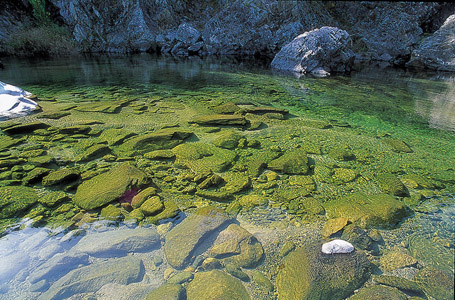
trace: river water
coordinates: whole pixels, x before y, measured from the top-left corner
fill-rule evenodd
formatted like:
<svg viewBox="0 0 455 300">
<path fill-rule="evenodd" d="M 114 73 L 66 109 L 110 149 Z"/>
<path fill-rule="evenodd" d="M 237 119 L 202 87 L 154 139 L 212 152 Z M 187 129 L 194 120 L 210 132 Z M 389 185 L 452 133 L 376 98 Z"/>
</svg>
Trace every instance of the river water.
<svg viewBox="0 0 455 300">
<path fill-rule="evenodd" d="M 407 214 L 392 223 L 368 224 L 348 219 L 360 227 L 368 246 L 351 236 L 356 251 L 366 255 L 372 264 L 365 283 L 355 287 L 361 291 L 369 286 L 383 286 L 377 276 L 394 276 L 418 283 L 419 288 L 412 290 L 397 286 L 401 296 L 443 299 L 453 294 L 453 272 L 455 201 L 455 78 L 452 74 L 418 73 L 375 66 L 361 67 L 350 75 L 325 78 L 303 77 L 274 73 L 262 62 L 224 58 L 214 59 L 157 57 L 143 54 L 128 56 L 93 56 L 31 61 L 6 58 L 0 80 L 20 87 L 37 95 L 42 112 L 14 120 L 20 123 L 43 121 L 51 127 L 30 133 L 9 135 L 18 143 L 0 151 L 2 161 L 12 161 L 16 164 L 0 164 L 0 189 L 25 185 L 42 197 L 55 192 L 65 192 L 66 198 L 57 204 L 50 205 L 40 201 L 1 220 L 0 257 L 0 299 L 145 299 L 148 293 L 168 282 L 176 282 L 184 287 L 189 299 L 195 299 L 194 282 L 202 280 L 197 275 L 215 268 L 237 277 L 251 299 L 286 299 L 286 288 L 276 282 L 288 249 L 342 237 L 342 230 L 327 238 L 322 232 L 330 213 L 330 205 L 352 194 L 372 195 L 392 192 L 380 183 L 380 174 L 392 174 L 405 192 L 393 198 L 407 207 Z M 152 178 L 162 208 L 174 202 L 175 213 L 161 219 L 154 218 L 156 213 L 133 215 L 130 198 L 142 190 L 132 188 L 110 205 L 118 215 L 100 212 L 102 206 L 83 210 L 72 201 L 79 185 L 126 162 L 132 164 Z M 193 135 L 178 143 L 197 143 L 200 148 L 215 144 L 226 152 L 211 152 L 208 161 L 196 155 L 189 158 L 174 149 L 158 156 L 147 155 L 158 148 L 146 146 L 127 153 L 121 146 L 133 137 L 155 132 L 163 128 L 191 131 Z M 271 167 L 269 156 L 284 154 L 302 148 L 308 155 L 308 170 L 299 174 Z M 51 186 L 25 180 L 30 172 L 39 167 L 54 171 L 70 167 L 77 170 L 79 178 Z M 197 126 L 192 120 L 221 112 L 246 117 L 248 124 Z M 199 210 L 207 206 L 231 213 L 221 225 L 205 220 L 198 223 Z M 193 246 L 170 241 L 174 229 L 184 230 L 186 236 L 193 236 L 195 224 L 205 230 Z M 109 129 L 125 130 L 129 133 L 115 143 L 102 135 Z M 104 153 L 80 160 L 89 147 L 101 144 L 109 147 Z M 422 281 L 417 273 L 432 266 L 444 274 Z M 391 267 L 389 261 L 397 252 L 413 262 Z M 90 133 L 82 131 L 66 134 L 60 128 L 90 126 Z M 174 263 L 175 252 L 190 252 L 184 263 Z M 231 267 L 240 260 L 230 259 L 254 252 L 249 262 Z M 222 244 L 227 235 L 238 242 L 236 246 Z M 29 157 L 51 157 L 49 162 L 38 163 Z M 203 188 L 198 178 L 215 178 Z M 252 109 L 265 106 L 277 109 L 264 112 Z M 445 289 L 441 294 L 434 290 L 434 281 Z M 66 112 L 58 117 L 39 116 Z M 115 270 L 116 263 L 129 271 Z M 166 249 L 173 242 L 179 249 Z M 2 201 L 2 210 L 11 204 Z"/>
</svg>

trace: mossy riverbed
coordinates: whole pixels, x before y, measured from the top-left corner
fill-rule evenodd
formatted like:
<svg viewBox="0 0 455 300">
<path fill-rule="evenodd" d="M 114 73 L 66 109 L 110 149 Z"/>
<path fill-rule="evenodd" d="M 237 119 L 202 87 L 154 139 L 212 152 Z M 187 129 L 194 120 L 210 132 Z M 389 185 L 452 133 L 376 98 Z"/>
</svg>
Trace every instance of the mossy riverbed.
<svg viewBox="0 0 455 300">
<path fill-rule="evenodd" d="M 453 214 L 455 187 L 455 121 L 453 79 L 432 77 L 378 69 L 322 79 L 293 77 L 270 73 L 261 68 L 228 63 L 197 60 L 177 61 L 140 55 L 127 58 L 98 57 L 63 61 L 21 63 L 11 60 L 9 68 L 0 72 L 2 80 L 19 86 L 37 95 L 41 111 L 26 117 L 0 122 L 0 226 L 4 253 L 0 255 L 0 264 L 20 274 L 0 276 L 0 292 L 30 299 L 55 299 L 72 294 L 107 299 L 125 284 L 133 291 L 122 299 L 151 299 L 162 292 L 174 300 L 185 294 L 191 299 L 201 299 L 200 293 L 228 299 L 326 299 L 326 294 L 342 300 L 361 288 L 355 299 L 370 291 L 399 299 L 411 296 L 440 299 L 453 295 Z M 109 286 L 77 281 L 71 277 L 87 274 L 106 279 L 113 275 L 108 261 L 117 259 L 134 270 Z M 356 248 L 354 255 L 331 259 L 318 252 L 321 243 L 338 237 L 350 241 Z M 126 238 L 94 250 L 84 249 L 84 238 L 118 229 Z M 33 274 L 37 269 L 46 274 L 44 265 L 53 270 L 52 258 L 71 256 L 73 270 L 60 279 Z M 18 269 L 5 262 L 13 259 L 15 247 L 30 258 Z M 42 245 L 23 247 L 17 232 L 32 240 L 44 234 Z M 354 275 L 335 280 L 329 275 L 343 267 Z M 150 229 L 154 234 L 126 234 L 133 229 Z M 45 252 L 47 243 L 57 249 L 34 257 L 29 251 Z M 300 255 L 308 259 L 308 263 L 292 261 Z M 303 274 L 294 283 L 287 274 Z M 93 273 L 90 267 L 99 264 L 101 272 Z M 143 236 L 155 246 L 146 248 Z M 210 283 L 211 278 L 218 278 L 218 285 Z"/>
</svg>

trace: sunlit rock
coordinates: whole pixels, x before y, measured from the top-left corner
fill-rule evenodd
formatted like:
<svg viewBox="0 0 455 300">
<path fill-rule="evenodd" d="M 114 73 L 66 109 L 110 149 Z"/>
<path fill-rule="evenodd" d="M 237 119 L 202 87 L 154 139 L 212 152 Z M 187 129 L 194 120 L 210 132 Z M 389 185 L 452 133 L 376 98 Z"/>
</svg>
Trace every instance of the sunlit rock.
<svg viewBox="0 0 455 300">
<path fill-rule="evenodd" d="M 355 250 L 354 249 L 353 245 L 350 243 L 346 241 L 337 239 L 322 245 L 321 251 L 326 254 L 335 254 L 346 253 L 350 253 Z"/>
<path fill-rule="evenodd" d="M 0 83 L 0 119 L 12 118 L 21 116 L 26 115 L 38 108 L 38 103 L 28 98 L 33 95 L 32 94 L 15 86 L 1 82 Z"/>
</svg>

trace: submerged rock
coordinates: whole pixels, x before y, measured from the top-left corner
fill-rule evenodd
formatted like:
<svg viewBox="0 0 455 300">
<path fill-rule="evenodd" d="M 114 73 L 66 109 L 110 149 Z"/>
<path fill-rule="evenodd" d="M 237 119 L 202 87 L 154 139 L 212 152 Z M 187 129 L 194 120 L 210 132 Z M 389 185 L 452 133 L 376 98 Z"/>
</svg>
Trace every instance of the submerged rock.
<svg viewBox="0 0 455 300">
<path fill-rule="evenodd" d="M 1 82 L 0 83 L 0 120 L 7 118 L 12 118 L 26 115 L 35 110 L 39 107 L 37 103 L 29 98 L 32 94 L 17 87 Z"/>
<path fill-rule="evenodd" d="M 103 262 L 93 264 L 73 270 L 68 273 L 55 282 L 47 291 L 38 297 L 39 300 L 50 300 L 63 299 L 79 293 L 84 293 L 95 292 L 104 285 L 110 283 L 115 283 L 127 285 L 131 283 L 140 281 L 144 273 L 144 268 L 141 260 L 133 256 L 128 256 L 122 258 L 114 259 Z"/>
<path fill-rule="evenodd" d="M 414 279 L 427 296 L 427 297 L 437 299 L 454 299 L 454 273 L 447 273 L 433 267 L 425 267 L 418 272 L 415 276 Z"/>
<path fill-rule="evenodd" d="M 126 192 L 134 188 L 140 188 L 145 186 L 150 183 L 150 180 L 145 173 L 133 166 L 127 163 L 125 163 L 114 168 L 108 172 L 98 175 L 79 185 L 73 199 L 74 203 L 84 209 L 92 209 L 97 208 L 116 200 L 123 196 Z"/>
<path fill-rule="evenodd" d="M 308 173 L 309 169 L 308 164 L 308 160 L 306 152 L 300 149 L 296 149 L 285 153 L 277 159 L 273 160 L 268 164 L 268 168 L 273 169 L 271 170 L 279 171 L 286 174 L 304 174 Z"/>
<path fill-rule="evenodd" d="M 160 247 L 160 237 L 154 228 L 136 228 L 134 229 L 121 229 L 99 233 L 89 234 L 83 237 L 71 250 L 72 251 L 86 253 L 95 256 L 107 256 L 124 255 L 130 252 L 141 252 Z"/>
<path fill-rule="evenodd" d="M 356 251 L 349 253 L 330 255 L 322 253 L 320 244 L 314 244 L 305 246 L 294 251 L 285 258 L 283 263 L 280 267 L 276 281 L 278 295 L 278 299 L 282 300 L 293 299 L 331 299 L 335 300 L 340 299 L 344 299 L 363 284 L 368 278 L 370 274 L 370 263 L 365 255 Z"/>
<path fill-rule="evenodd" d="M 359 192 L 342 197 L 333 201 L 323 204 L 329 218 L 343 217 L 348 218 L 349 222 L 356 223 L 363 227 L 376 227 L 380 226 L 385 227 L 390 227 L 395 225 L 408 215 L 409 209 L 401 202 L 397 200 L 392 196 L 386 194 L 368 195 Z"/>
<path fill-rule="evenodd" d="M 209 115 L 198 117 L 193 119 L 190 123 L 195 123 L 201 125 L 240 125 L 242 126 L 247 124 L 247 122 L 245 118 L 241 115 L 231 115 L 218 114 L 214 115 Z"/>
<path fill-rule="evenodd" d="M 39 198 L 37 194 L 34 189 L 28 187 L 16 186 L 9 187 L 0 187 L 0 219 L 18 217 L 29 208 L 36 203 L 37 203 Z"/>
<path fill-rule="evenodd" d="M 247 291 L 241 282 L 241 281 L 219 270 L 214 270 L 207 272 L 200 272 L 196 273 L 194 278 L 187 288 L 187 300 L 199 300 L 222 299 L 226 299 L 247 300 L 251 299 Z"/>
<path fill-rule="evenodd" d="M 182 269 L 194 259 L 195 249 L 203 243 L 207 237 L 222 225 L 228 221 L 228 217 L 223 210 L 211 207 L 205 207 L 200 209 L 199 209 L 176 226 L 166 235 L 164 250 L 168 263 L 176 269 Z"/>
<path fill-rule="evenodd" d="M 357 293 L 352 297 L 348 299 L 352 300 L 406 300 L 407 296 L 403 293 L 398 290 L 398 289 L 386 286 L 381 286 L 373 285 L 368 287 L 360 289 L 358 293 Z"/>
<path fill-rule="evenodd" d="M 182 286 L 181 284 L 169 284 L 169 283 L 161 286 L 157 288 L 152 291 L 147 295 L 146 300 L 182 300 L 186 299 L 185 294 L 185 290 Z"/>
<path fill-rule="evenodd" d="M 291 42 L 282 48 L 275 56 L 271 64 L 272 68 L 300 73 L 312 73 L 318 75 L 326 76 L 333 72 L 350 72 L 354 59 L 354 53 L 350 48 L 350 44 L 351 40 L 349 35 L 346 31 L 333 27 L 323 27 L 302 34 L 298 36 Z"/>
</svg>

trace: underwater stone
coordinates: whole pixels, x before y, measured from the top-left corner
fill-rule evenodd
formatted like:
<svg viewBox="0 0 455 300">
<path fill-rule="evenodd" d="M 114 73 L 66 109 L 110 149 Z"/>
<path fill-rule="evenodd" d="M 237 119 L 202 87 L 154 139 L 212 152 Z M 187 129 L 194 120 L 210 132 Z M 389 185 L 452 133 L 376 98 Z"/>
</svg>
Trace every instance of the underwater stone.
<svg viewBox="0 0 455 300">
<path fill-rule="evenodd" d="M 252 270 L 252 279 L 257 285 L 261 287 L 267 292 L 272 292 L 274 288 L 274 287 L 270 280 L 261 272 L 257 270 Z"/>
<path fill-rule="evenodd" d="M 249 113 L 254 114 L 263 114 L 276 113 L 282 115 L 284 115 L 288 113 L 289 111 L 285 109 L 278 108 L 270 106 L 262 106 L 258 107 L 250 106 L 245 106 L 247 107 L 242 107 L 240 111 L 243 114 Z"/>
<path fill-rule="evenodd" d="M 147 187 L 132 198 L 131 202 L 131 206 L 134 208 L 138 208 L 149 198 L 156 195 L 158 193 L 157 192 L 156 188 L 152 187 Z"/>
<path fill-rule="evenodd" d="M 299 299 L 334 299 L 332 300 L 344 299 L 363 284 L 370 277 L 370 263 L 365 254 L 355 251 L 348 253 L 336 255 L 329 255 L 322 253 L 320 244 L 311 244 L 298 249 L 291 253 L 284 259 L 283 263 L 280 267 L 276 281 L 278 296 L 278 300 Z"/>
<path fill-rule="evenodd" d="M 123 219 L 124 216 L 123 215 L 121 210 L 117 207 L 111 204 L 101 209 L 100 216 L 102 218 L 109 220 L 116 220 Z"/>
<path fill-rule="evenodd" d="M 187 271 L 182 271 L 184 272 L 180 272 L 169 278 L 167 281 L 168 284 L 182 284 L 189 281 L 193 279 L 193 275 L 191 272 Z"/>
<path fill-rule="evenodd" d="M 156 150 L 169 149 L 174 147 L 183 142 L 187 138 L 194 134 L 190 131 L 176 128 L 169 128 L 146 134 L 133 137 L 125 141 L 118 147 L 118 151 L 123 152 L 127 152 L 144 153 Z"/>
<path fill-rule="evenodd" d="M 83 237 L 71 250 L 72 252 L 83 253 L 98 257 L 109 257 L 117 255 L 125 255 L 131 252 L 143 252 L 155 249 L 160 246 L 160 237 L 154 228 L 148 228 L 138 227 L 133 229 L 120 229 L 98 233 L 91 233 Z"/>
<path fill-rule="evenodd" d="M 454 285 L 453 287 L 454 279 L 454 274 L 452 268 L 452 273 L 447 273 L 440 270 L 436 268 L 429 266 L 422 269 L 415 275 L 414 280 L 429 298 L 440 299 L 454 299 Z"/>
<path fill-rule="evenodd" d="M 355 295 L 348 299 L 353 300 L 406 300 L 407 296 L 403 293 L 398 290 L 398 289 L 386 286 L 371 285 L 365 288 L 360 289 Z"/>
<path fill-rule="evenodd" d="M 230 149 L 235 149 L 239 144 L 240 139 L 244 138 L 241 134 L 236 131 L 232 131 L 230 130 L 228 131 L 224 131 L 217 135 L 217 139 L 213 140 L 213 144 L 221 148 Z"/>
<path fill-rule="evenodd" d="M 38 202 L 38 196 L 34 189 L 28 187 L 16 186 L 9 187 L 0 187 L 0 219 L 15 217 L 17 217 L 26 210 L 33 205 Z"/>
<path fill-rule="evenodd" d="M 191 123 L 195 123 L 201 125 L 240 125 L 242 126 L 247 124 L 247 120 L 241 115 L 233 115 L 218 114 L 214 115 L 208 115 L 195 118 L 189 122 Z"/>
<path fill-rule="evenodd" d="M 323 204 L 329 218 L 346 217 L 352 223 L 358 223 L 359 226 L 364 227 L 392 227 L 409 214 L 409 209 L 401 202 L 395 199 L 393 196 L 385 194 L 369 195 L 363 193 L 357 192 Z"/>
<path fill-rule="evenodd" d="M 234 224 L 230 224 L 227 228 L 220 233 L 214 243 L 212 248 L 210 250 L 210 255 L 221 260 L 226 265 L 230 264 L 236 267 L 252 268 L 258 264 L 262 258 L 264 253 L 262 246 L 258 240 L 249 232 L 238 225 Z"/>
<path fill-rule="evenodd" d="M 170 150 L 157 150 L 149 152 L 148 152 L 144 154 L 144 157 L 148 159 L 154 160 L 171 159 L 175 157 L 174 153 Z"/>
<path fill-rule="evenodd" d="M 333 234 L 336 233 L 341 230 L 347 225 L 348 221 L 348 219 L 343 217 L 338 217 L 340 218 L 329 219 L 325 224 L 322 230 L 322 235 L 324 238 L 329 237 Z"/>
<path fill-rule="evenodd" d="M 86 181 L 79 185 L 73 199 L 74 203 L 84 209 L 92 209 L 97 208 L 116 200 L 123 196 L 128 190 L 135 188 L 140 188 L 149 184 L 151 181 L 145 173 L 128 163 L 123 163 L 107 172 L 96 176 Z"/>
<path fill-rule="evenodd" d="M 240 110 L 240 107 L 235 104 L 231 102 L 229 102 L 227 103 L 212 107 L 213 111 L 214 111 L 218 114 L 233 114 Z"/>
<path fill-rule="evenodd" d="M 145 216 L 154 215 L 158 214 L 164 207 L 164 206 L 159 196 L 154 196 L 149 198 L 141 205 L 139 209 L 143 212 Z"/>
<path fill-rule="evenodd" d="M 416 282 L 409 280 L 405 278 L 395 276 L 381 275 L 379 276 L 373 275 L 373 281 L 380 284 L 386 285 L 397 288 L 404 291 L 410 292 L 414 294 L 420 294 L 424 293 L 422 291 Z"/>
<path fill-rule="evenodd" d="M 26 175 L 22 180 L 23 184 L 25 185 L 34 184 L 40 182 L 44 176 L 48 175 L 52 170 L 50 169 L 40 167 L 36 167 L 26 174 Z"/>
<path fill-rule="evenodd" d="M 384 140 L 388 145 L 392 147 L 392 149 L 394 152 L 403 153 L 412 153 L 413 151 L 404 141 L 396 139 L 388 138 L 384 139 Z"/>
<path fill-rule="evenodd" d="M 147 295 L 146 300 L 181 300 L 186 299 L 185 294 L 185 289 L 179 284 L 171 284 L 167 283 L 157 288 L 152 291 Z"/>
<path fill-rule="evenodd" d="M 71 168 L 63 168 L 52 172 L 48 175 L 43 178 L 41 183 L 45 186 L 51 186 L 55 185 L 62 184 L 78 180 L 80 177 L 80 173 L 77 169 Z"/>
<path fill-rule="evenodd" d="M 83 267 L 71 271 L 59 279 L 51 286 L 49 290 L 39 296 L 38 300 L 54 300 L 67 298 L 75 294 L 95 292 L 107 283 L 115 283 L 127 285 L 131 283 L 140 281 L 143 276 L 143 265 L 141 260 L 133 256 L 129 256 L 121 258 L 113 259 Z"/>
<path fill-rule="evenodd" d="M 137 135 L 136 134 L 130 131 L 122 129 L 111 128 L 109 129 L 103 130 L 103 131 L 99 137 L 99 139 L 106 142 L 110 145 L 112 146 L 121 144 L 124 140 L 135 135 Z"/>
<path fill-rule="evenodd" d="M 56 111 L 54 112 L 42 113 L 37 116 L 38 119 L 59 119 L 63 117 L 71 114 L 70 112 L 62 111 Z"/>
<path fill-rule="evenodd" d="M 194 278 L 187 288 L 187 300 L 199 300 L 222 299 L 226 299 L 247 300 L 251 299 L 247 291 L 241 282 L 237 279 L 219 270 L 214 270 L 207 272 L 200 272 L 196 273 Z"/>
<path fill-rule="evenodd" d="M 309 169 L 308 164 L 308 160 L 306 152 L 300 149 L 296 149 L 285 153 L 277 159 L 273 160 L 268 164 L 268 168 L 273 169 L 271 170 L 279 171 L 286 174 L 304 174 L 308 173 Z"/>
<path fill-rule="evenodd" d="M 150 221 L 150 222 L 155 224 L 162 220 L 165 220 L 177 216 L 180 211 L 179 207 L 172 201 L 165 201 L 163 202 L 164 206 L 164 210 L 156 215 L 151 217 L 146 218 Z"/>
<path fill-rule="evenodd" d="M 38 199 L 39 200 L 37 201 L 46 206 L 51 207 L 55 205 L 60 202 L 67 201 L 65 200 L 70 200 L 70 197 L 65 193 L 61 191 L 54 191 L 56 192 L 52 192 Z"/>
<path fill-rule="evenodd" d="M 0 135 L 0 151 L 7 149 L 9 149 L 13 146 L 18 145 L 16 144 L 20 143 L 24 141 L 21 139 L 14 139 L 8 136 L 2 135 Z"/>
<path fill-rule="evenodd" d="M 91 129 L 91 127 L 86 125 L 73 125 L 75 126 L 70 126 L 62 128 L 61 128 L 57 131 L 61 134 L 73 135 L 74 134 L 87 134 Z"/>
<path fill-rule="evenodd" d="M 207 236 L 229 220 L 228 216 L 223 210 L 209 206 L 197 210 L 168 232 L 164 247 L 164 251 L 169 264 L 177 269 L 181 269 L 190 264 L 193 258 L 192 255 L 195 248 L 207 238 Z"/>
<path fill-rule="evenodd" d="M 36 121 L 38 122 L 34 122 L 23 124 L 17 125 L 3 129 L 1 130 L 6 134 L 10 135 L 21 134 L 25 134 L 30 133 L 38 129 L 45 129 L 51 126 L 47 124 L 42 122 Z"/>
<path fill-rule="evenodd" d="M 417 264 L 417 260 L 413 257 L 406 254 L 400 251 L 396 250 L 394 250 L 382 256 L 380 259 L 381 268 L 386 271 L 390 271 L 401 268 L 412 266 L 416 264 Z"/>
<path fill-rule="evenodd" d="M 380 187 L 382 192 L 384 193 L 391 194 L 395 196 L 399 196 L 404 197 L 409 195 L 408 191 L 404 185 L 395 175 L 387 173 L 383 173 L 376 176 L 376 178 Z"/>
<path fill-rule="evenodd" d="M 96 145 L 89 147 L 81 156 L 76 159 L 76 162 L 85 162 L 93 160 L 97 158 L 99 158 L 107 154 L 111 151 L 109 147 L 103 144 L 96 144 Z"/>
<path fill-rule="evenodd" d="M 369 236 L 368 235 L 366 231 L 353 224 L 350 224 L 344 228 L 341 238 L 348 241 L 353 244 L 358 248 L 364 250 L 369 250 L 371 247 L 373 242 Z"/>
<path fill-rule="evenodd" d="M 330 242 L 324 243 L 322 246 L 321 251 L 326 254 L 335 254 L 346 253 L 350 253 L 355 250 L 354 249 L 353 245 L 350 243 L 346 241 L 337 239 Z"/>
</svg>

